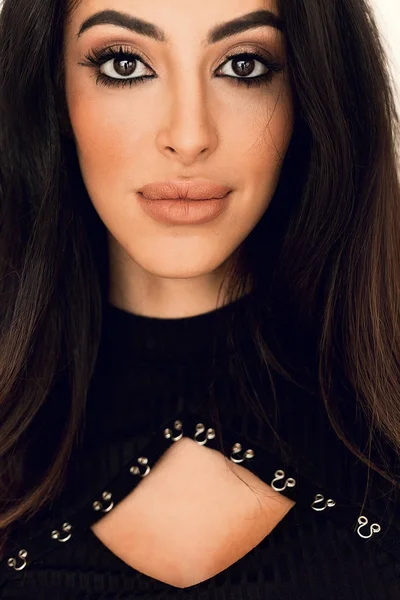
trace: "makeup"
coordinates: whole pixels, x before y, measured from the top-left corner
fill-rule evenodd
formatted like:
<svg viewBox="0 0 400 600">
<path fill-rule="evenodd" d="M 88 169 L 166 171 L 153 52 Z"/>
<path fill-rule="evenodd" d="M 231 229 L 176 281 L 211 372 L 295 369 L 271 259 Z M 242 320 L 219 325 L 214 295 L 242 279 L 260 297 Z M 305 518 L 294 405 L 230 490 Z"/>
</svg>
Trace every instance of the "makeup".
<svg viewBox="0 0 400 600">
<path fill-rule="evenodd" d="M 144 211 L 156 221 L 163 224 L 176 225 L 198 225 L 207 223 L 215 219 L 223 213 L 228 207 L 231 191 L 226 196 L 222 198 L 203 200 L 176 199 L 160 200 L 149 200 L 139 193 L 135 193 L 138 201 Z"/>
</svg>

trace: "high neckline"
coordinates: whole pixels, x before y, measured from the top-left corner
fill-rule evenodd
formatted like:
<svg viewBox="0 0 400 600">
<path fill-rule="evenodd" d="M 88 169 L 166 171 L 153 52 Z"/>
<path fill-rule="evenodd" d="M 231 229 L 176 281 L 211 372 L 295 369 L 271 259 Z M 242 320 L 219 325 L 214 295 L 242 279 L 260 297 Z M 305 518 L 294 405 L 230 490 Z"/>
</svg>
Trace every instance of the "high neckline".
<svg viewBox="0 0 400 600">
<path fill-rule="evenodd" d="M 169 359 L 185 359 L 185 357 L 203 356 L 213 351 L 217 354 L 228 351 L 228 342 L 227 338 L 230 327 L 235 327 L 235 339 L 245 342 L 249 337 L 249 330 L 246 319 L 257 294 L 253 291 L 232 302 L 205 313 L 189 317 L 173 318 L 162 318 L 140 315 L 120 308 L 108 301 L 105 308 L 103 322 L 103 333 L 102 342 L 106 349 L 108 355 L 110 351 L 119 355 L 123 354 L 136 359 L 150 360 Z"/>
</svg>

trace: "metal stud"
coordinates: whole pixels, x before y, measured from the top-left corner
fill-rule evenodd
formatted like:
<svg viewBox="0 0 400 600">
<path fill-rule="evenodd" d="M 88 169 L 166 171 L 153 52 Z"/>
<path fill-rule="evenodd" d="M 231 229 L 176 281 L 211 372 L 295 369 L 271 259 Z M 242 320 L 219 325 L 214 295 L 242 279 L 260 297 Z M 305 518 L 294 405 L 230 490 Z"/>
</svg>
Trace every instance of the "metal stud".
<svg viewBox="0 0 400 600">
<path fill-rule="evenodd" d="M 136 460 L 140 466 L 145 466 L 146 468 L 144 472 L 145 473 L 141 473 L 139 466 L 134 465 L 130 467 L 130 470 L 131 474 L 136 475 L 141 475 L 142 478 L 148 475 L 149 474 L 151 469 L 148 465 L 148 458 L 144 457 L 140 457 Z"/>
<path fill-rule="evenodd" d="M 27 564 L 26 558 L 27 558 L 28 553 L 25 549 L 21 549 L 18 553 L 18 557 L 23 561 L 21 565 L 17 567 L 17 562 L 15 558 L 9 558 L 7 562 L 8 566 L 12 568 L 14 568 L 14 570 L 19 571 L 25 568 Z"/>
<path fill-rule="evenodd" d="M 69 523 L 65 522 L 62 526 L 62 531 L 68 535 L 63 538 L 61 538 L 61 533 L 57 530 L 52 530 L 51 535 L 52 539 L 56 540 L 60 542 L 64 542 L 68 541 L 71 537 L 72 535 L 70 532 L 72 528 L 72 527 Z"/>
<path fill-rule="evenodd" d="M 275 484 L 275 482 L 280 480 L 284 478 L 286 473 L 282 470 L 277 470 L 274 475 L 274 478 L 271 483 L 271 487 L 275 490 L 278 491 L 282 491 L 287 488 L 285 487 L 291 488 L 295 486 L 296 484 L 296 480 L 292 478 L 288 478 L 285 482 L 283 487 L 278 488 Z"/>
<path fill-rule="evenodd" d="M 242 451 L 242 447 L 240 443 L 235 443 L 232 447 L 232 451 L 231 453 L 230 460 L 235 463 L 239 464 L 247 460 L 254 458 L 255 454 L 255 452 L 251 449 L 246 450 L 243 455 L 244 456 L 239 456 Z"/>
<path fill-rule="evenodd" d="M 316 494 L 313 502 L 311 506 L 313 510 L 318 511 L 322 511 L 326 509 L 326 508 L 330 508 L 336 505 L 336 502 L 332 499 L 327 499 L 323 507 L 319 506 L 321 507 L 314 506 L 318 503 L 324 501 L 324 496 L 321 494 Z"/>
<path fill-rule="evenodd" d="M 103 504 L 99 501 L 97 501 L 93 502 L 93 507 L 95 511 L 101 511 L 105 513 L 110 511 L 113 508 L 114 504 L 112 500 L 111 500 L 112 496 L 113 495 L 109 492 L 106 491 L 102 493 L 102 496 L 103 500 L 107 501 L 111 501 L 109 505 L 107 508 L 103 508 Z"/>
<path fill-rule="evenodd" d="M 207 432 L 205 427 L 203 423 L 198 423 L 195 428 L 195 433 L 194 438 L 197 442 L 200 445 L 204 445 L 208 442 L 207 441 L 215 438 L 215 430 L 211 428 L 207 429 Z M 205 432 L 205 438 L 201 440 L 200 438 L 198 437 Z"/>
<path fill-rule="evenodd" d="M 166 428 L 164 431 L 164 437 L 167 439 L 171 439 L 175 442 L 179 440 L 183 437 L 183 425 L 181 421 L 177 420 L 174 423 L 174 429 L 179 432 L 180 432 L 177 436 L 173 437 L 173 432 L 170 428 Z"/>
<path fill-rule="evenodd" d="M 367 517 L 362 515 L 358 519 L 359 527 L 357 528 L 357 532 L 359 536 L 365 539 L 372 537 L 372 535 L 381 531 L 381 526 L 377 523 L 372 523 L 370 526 L 370 534 L 368 535 L 363 535 L 360 531 L 360 529 L 368 524 L 368 519 Z"/>
</svg>

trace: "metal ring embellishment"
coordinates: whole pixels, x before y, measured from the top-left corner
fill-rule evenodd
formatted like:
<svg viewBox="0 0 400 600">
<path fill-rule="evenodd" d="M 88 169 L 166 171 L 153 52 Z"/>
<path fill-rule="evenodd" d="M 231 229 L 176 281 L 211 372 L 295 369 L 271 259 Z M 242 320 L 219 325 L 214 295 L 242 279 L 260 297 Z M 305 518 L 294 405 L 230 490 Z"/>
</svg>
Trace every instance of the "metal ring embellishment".
<svg viewBox="0 0 400 600">
<path fill-rule="evenodd" d="M 270 485 L 274 490 L 278 491 L 282 491 L 286 489 L 287 488 L 291 488 L 295 487 L 297 481 L 293 478 L 287 478 L 283 486 L 284 487 L 277 487 L 275 483 L 277 481 L 279 481 L 285 478 L 285 472 L 282 470 L 277 470 L 274 475 L 274 479 L 272 480 Z"/>
<path fill-rule="evenodd" d="M 19 571 L 25 568 L 27 564 L 26 557 L 27 559 L 28 554 L 26 550 L 25 549 L 21 549 L 18 553 L 18 557 L 22 560 L 22 564 L 18 566 L 17 565 L 17 560 L 13 557 L 8 559 L 7 564 L 11 567 L 15 569 L 13 570 Z"/>
<path fill-rule="evenodd" d="M 111 500 L 112 496 L 111 492 L 105 491 L 102 494 L 102 499 L 110 503 L 109 504 L 106 508 L 103 507 L 103 503 L 99 501 L 95 501 L 92 506 L 95 511 L 100 511 L 106 513 L 110 511 L 113 507 L 115 503 Z"/>
<path fill-rule="evenodd" d="M 142 478 L 147 476 L 150 473 L 151 469 L 147 462 L 149 462 L 147 457 L 140 457 L 136 460 L 139 466 L 135 465 L 131 466 L 129 470 L 131 474 L 136 475 L 140 475 Z M 141 471 L 140 467 L 145 467 L 145 469 L 143 473 Z"/>
<path fill-rule="evenodd" d="M 274 472 L 274 477 L 270 484 L 273 489 L 279 492 L 296 486 L 296 480 L 292 477 L 285 478 L 285 470 L 279 469 Z M 241 443 L 235 442 L 231 448 L 230 460 L 236 464 L 240 464 L 255 457 L 254 449 L 248 449 L 244 451 Z M 207 428 L 202 422 L 195 424 L 195 432 L 193 438 L 198 444 L 204 446 L 210 440 L 215 439 L 215 431 L 212 427 Z M 381 526 L 377 523 L 369 524 L 369 534 L 366 535 L 360 531 L 368 525 L 368 518 L 364 515 L 360 515 L 355 526 L 357 533 L 361 538 L 368 539 L 381 531 Z M 148 457 L 141 456 L 136 459 L 137 464 L 130 466 L 129 470 L 131 474 L 143 478 L 149 475 L 151 470 Z M 105 490 L 102 494 L 102 501 L 97 500 L 93 502 L 92 506 L 95 511 L 108 512 L 115 506 L 112 497 L 112 493 Z M 337 505 L 331 497 L 326 500 L 323 494 L 317 492 L 311 505 L 312 510 L 320 512 Z M 163 430 L 164 438 L 176 442 L 183 438 L 183 423 L 179 420 L 175 420 L 172 428 L 167 428 Z M 26 549 L 19 549 L 18 558 L 12 557 L 8 558 L 7 565 L 17 571 L 23 570 L 27 565 L 28 553 Z M 60 531 L 56 529 L 52 530 L 50 535 L 53 540 L 60 542 L 66 542 L 71 539 L 72 524 L 64 522 Z M 276 482 L 281 482 L 285 482 L 279 487 Z"/>
<path fill-rule="evenodd" d="M 68 541 L 71 537 L 72 535 L 70 532 L 72 528 L 71 524 L 67 522 L 65 522 L 62 526 L 62 532 L 67 533 L 66 537 L 61 537 L 61 533 L 57 530 L 53 530 L 51 533 L 51 538 L 56 540 L 60 542 L 64 542 Z"/>
<path fill-rule="evenodd" d="M 324 501 L 324 496 L 321 494 L 316 494 L 313 502 L 311 506 L 313 510 L 318 511 L 323 511 L 327 508 L 330 508 L 336 505 L 336 502 L 332 499 L 327 499 L 325 503 L 321 508 L 321 506 L 317 507 L 316 504 Z"/>
</svg>

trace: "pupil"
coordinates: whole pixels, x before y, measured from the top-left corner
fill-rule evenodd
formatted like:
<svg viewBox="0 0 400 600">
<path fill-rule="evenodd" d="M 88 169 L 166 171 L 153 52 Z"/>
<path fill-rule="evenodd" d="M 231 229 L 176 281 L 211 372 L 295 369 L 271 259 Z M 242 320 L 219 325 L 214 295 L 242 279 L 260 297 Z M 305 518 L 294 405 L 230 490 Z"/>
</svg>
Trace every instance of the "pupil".
<svg viewBox="0 0 400 600">
<path fill-rule="evenodd" d="M 130 75 L 134 72 L 134 68 L 136 65 L 136 60 L 119 59 L 115 59 L 114 63 L 114 67 L 117 73 L 122 76 Z"/>
<path fill-rule="evenodd" d="M 238 69 L 238 74 L 241 75 L 248 75 L 252 72 L 254 65 L 254 59 L 236 59 L 236 61 L 233 61 L 238 65 L 240 65 Z"/>
</svg>

